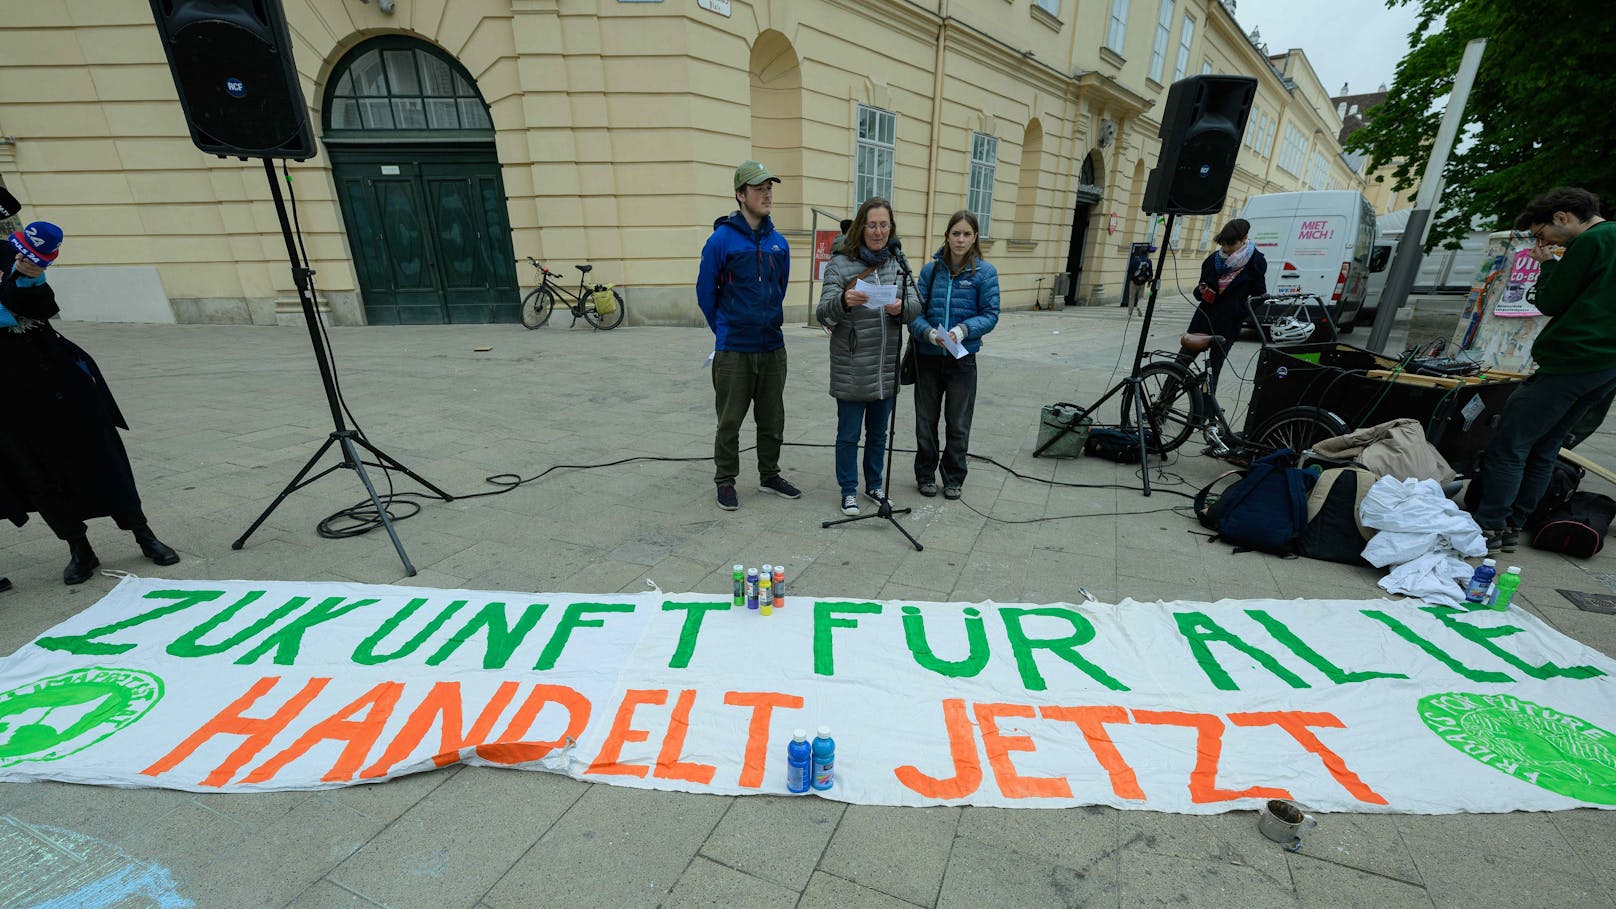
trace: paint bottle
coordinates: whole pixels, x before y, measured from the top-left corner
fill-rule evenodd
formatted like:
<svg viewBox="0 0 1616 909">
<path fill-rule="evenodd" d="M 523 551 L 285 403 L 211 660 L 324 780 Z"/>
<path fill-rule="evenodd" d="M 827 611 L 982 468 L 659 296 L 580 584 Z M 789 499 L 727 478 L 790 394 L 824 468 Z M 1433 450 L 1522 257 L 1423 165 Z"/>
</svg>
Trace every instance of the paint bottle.
<svg viewBox="0 0 1616 909">
<path fill-rule="evenodd" d="M 1484 604 L 1487 599 L 1489 589 L 1497 573 L 1496 566 L 1496 560 L 1489 558 L 1483 560 L 1482 565 L 1478 567 L 1466 588 L 1466 603 L 1474 606 Z"/>
<path fill-rule="evenodd" d="M 769 566 L 765 565 L 764 569 L 760 575 L 758 596 L 760 614 L 764 616 L 773 616 L 772 572 Z"/>
<path fill-rule="evenodd" d="M 1509 566 L 1505 573 L 1497 577 L 1495 585 L 1496 589 L 1494 599 L 1490 605 L 1492 609 L 1502 611 L 1507 609 L 1511 600 L 1521 583 L 1521 569 L 1517 566 Z"/>
<path fill-rule="evenodd" d="M 744 607 L 745 594 L 744 590 L 745 570 L 744 565 L 736 564 L 732 570 L 732 605 L 734 609 L 740 609 Z"/>
<path fill-rule="evenodd" d="M 793 740 L 788 746 L 788 764 L 787 787 L 789 792 L 796 794 L 808 793 L 810 787 L 812 752 L 805 729 L 796 729 L 793 733 Z"/>
<path fill-rule="evenodd" d="M 773 571 L 773 582 L 772 586 L 774 599 L 774 608 L 778 610 L 785 608 L 785 574 L 783 565 L 775 564 Z"/>
<path fill-rule="evenodd" d="M 746 606 L 750 611 L 759 609 L 758 594 L 759 571 L 755 568 L 748 568 L 746 572 L 744 591 Z"/>
<path fill-rule="evenodd" d="M 829 726 L 818 726 L 816 735 L 811 744 L 812 759 L 811 770 L 811 785 L 813 789 L 822 791 L 832 789 L 834 781 L 835 745 Z"/>
</svg>

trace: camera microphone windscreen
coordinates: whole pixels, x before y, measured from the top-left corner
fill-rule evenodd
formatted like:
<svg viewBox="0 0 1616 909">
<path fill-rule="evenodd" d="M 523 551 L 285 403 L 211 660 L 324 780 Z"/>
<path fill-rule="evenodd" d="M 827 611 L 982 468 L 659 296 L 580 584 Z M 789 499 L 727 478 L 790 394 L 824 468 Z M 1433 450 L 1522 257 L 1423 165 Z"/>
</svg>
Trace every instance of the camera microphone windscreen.
<svg viewBox="0 0 1616 909">
<path fill-rule="evenodd" d="M 0 220 L 5 220 L 15 216 L 21 211 L 22 205 L 16 197 L 4 188 L 0 186 Z"/>
</svg>

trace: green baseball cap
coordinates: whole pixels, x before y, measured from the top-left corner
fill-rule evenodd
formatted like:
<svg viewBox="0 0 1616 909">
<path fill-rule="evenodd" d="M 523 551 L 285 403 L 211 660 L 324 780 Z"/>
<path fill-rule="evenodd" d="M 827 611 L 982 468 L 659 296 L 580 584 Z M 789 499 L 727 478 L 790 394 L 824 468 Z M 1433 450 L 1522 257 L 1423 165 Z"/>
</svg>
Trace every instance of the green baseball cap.
<svg viewBox="0 0 1616 909">
<path fill-rule="evenodd" d="M 754 160 L 744 162 L 735 169 L 734 176 L 734 188 L 737 192 L 745 185 L 755 185 L 769 181 L 777 183 L 783 182 L 759 162 Z"/>
</svg>

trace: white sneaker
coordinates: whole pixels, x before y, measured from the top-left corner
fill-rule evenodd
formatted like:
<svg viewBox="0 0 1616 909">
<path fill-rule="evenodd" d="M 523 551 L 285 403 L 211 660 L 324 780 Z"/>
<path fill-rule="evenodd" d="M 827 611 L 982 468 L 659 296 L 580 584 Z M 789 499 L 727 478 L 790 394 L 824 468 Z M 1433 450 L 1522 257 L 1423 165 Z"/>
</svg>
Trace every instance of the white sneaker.
<svg viewBox="0 0 1616 909">
<path fill-rule="evenodd" d="M 842 501 L 841 510 L 844 515 L 851 516 L 856 516 L 860 514 L 860 510 L 855 495 L 849 494 L 842 497 Z"/>
<path fill-rule="evenodd" d="M 865 490 L 864 493 L 865 497 L 878 505 L 884 501 L 885 496 L 883 487 L 876 486 Z"/>
</svg>

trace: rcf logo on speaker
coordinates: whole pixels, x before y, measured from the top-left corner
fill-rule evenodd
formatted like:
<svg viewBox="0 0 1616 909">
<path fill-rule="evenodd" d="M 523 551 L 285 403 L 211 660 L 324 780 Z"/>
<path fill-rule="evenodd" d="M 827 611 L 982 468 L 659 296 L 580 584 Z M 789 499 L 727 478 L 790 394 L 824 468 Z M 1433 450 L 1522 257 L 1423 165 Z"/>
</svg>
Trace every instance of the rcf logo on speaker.
<svg viewBox="0 0 1616 909">
<path fill-rule="evenodd" d="M 243 81 L 238 78 L 232 77 L 225 80 L 225 86 L 227 93 L 234 97 L 239 98 L 245 96 L 245 87 Z"/>
</svg>

